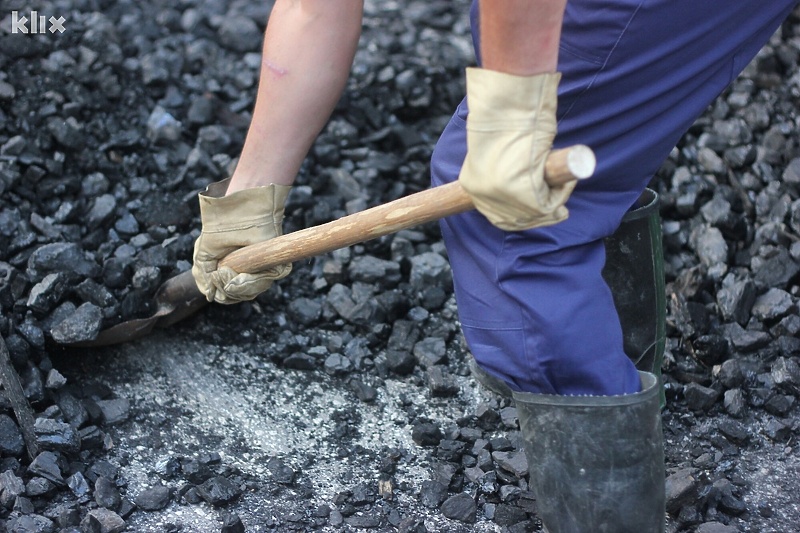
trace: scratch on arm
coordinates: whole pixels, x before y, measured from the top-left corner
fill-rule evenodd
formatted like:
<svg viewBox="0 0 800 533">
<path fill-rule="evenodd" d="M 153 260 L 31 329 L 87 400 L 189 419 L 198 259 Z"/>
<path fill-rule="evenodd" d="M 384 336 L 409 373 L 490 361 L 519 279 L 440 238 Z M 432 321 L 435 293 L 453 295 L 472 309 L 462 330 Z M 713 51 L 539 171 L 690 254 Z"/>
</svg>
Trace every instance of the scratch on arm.
<svg viewBox="0 0 800 533">
<path fill-rule="evenodd" d="M 282 67 L 274 63 L 267 59 L 264 59 L 263 62 L 264 67 L 265 67 L 277 77 L 282 77 L 288 74 L 288 69 Z"/>
</svg>

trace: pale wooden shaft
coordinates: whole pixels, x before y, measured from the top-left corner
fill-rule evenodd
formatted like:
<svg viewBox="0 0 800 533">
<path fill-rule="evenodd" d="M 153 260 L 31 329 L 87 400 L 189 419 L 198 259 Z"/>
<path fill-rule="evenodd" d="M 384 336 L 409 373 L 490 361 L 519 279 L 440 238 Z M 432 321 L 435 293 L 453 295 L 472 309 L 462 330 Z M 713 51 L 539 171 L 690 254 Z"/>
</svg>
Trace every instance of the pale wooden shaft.
<svg viewBox="0 0 800 533">
<path fill-rule="evenodd" d="M 343 217 L 328 223 L 301 230 L 237 250 L 223 259 L 219 264 L 240 272 L 257 272 L 275 266 L 313 257 L 339 249 L 472 209 L 473 203 L 458 181 L 412 194 L 394 201 Z M 546 162 L 545 179 L 552 186 L 558 186 L 573 180 L 587 178 L 592 174 L 595 164 L 594 154 L 588 147 L 577 145 L 572 147 L 551 151 Z"/>
</svg>

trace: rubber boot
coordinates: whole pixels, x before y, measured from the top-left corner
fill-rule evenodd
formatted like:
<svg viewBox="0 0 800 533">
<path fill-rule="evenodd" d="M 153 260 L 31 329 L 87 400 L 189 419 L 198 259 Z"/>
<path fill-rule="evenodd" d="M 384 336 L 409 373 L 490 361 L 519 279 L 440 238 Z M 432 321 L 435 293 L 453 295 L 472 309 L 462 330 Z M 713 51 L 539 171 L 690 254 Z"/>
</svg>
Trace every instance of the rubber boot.
<svg viewBox="0 0 800 533">
<path fill-rule="evenodd" d="M 646 189 L 637 202 L 625 215 L 620 226 L 614 234 L 605 239 L 606 259 L 603 276 L 611 290 L 623 332 L 623 349 L 636 366 L 638 370 L 653 373 L 660 379 L 662 362 L 665 348 L 666 304 L 661 222 L 659 212 L 659 198 L 655 191 Z"/>
<path fill-rule="evenodd" d="M 563 396 L 513 392 L 530 472 L 530 486 L 536 497 L 536 511 L 548 533 L 663 533 L 665 526 L 665 493 L 663 440 L 660 413 L 658 379 L 651 373 L 641 372 L 642 392 L 618 396 Z"/>
</svg>

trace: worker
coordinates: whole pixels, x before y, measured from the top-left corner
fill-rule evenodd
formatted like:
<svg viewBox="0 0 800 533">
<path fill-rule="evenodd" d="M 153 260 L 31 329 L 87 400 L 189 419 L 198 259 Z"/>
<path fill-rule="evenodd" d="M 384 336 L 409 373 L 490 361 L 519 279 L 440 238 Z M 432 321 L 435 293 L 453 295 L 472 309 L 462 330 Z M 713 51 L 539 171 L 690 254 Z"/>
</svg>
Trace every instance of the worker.
<svg viewBox="0 0 800 533">
<path fill-rule="evenodd" d="M 723 2 L 719 0 L 480 0 L 472 4 L 471 17 L 477 65 L 466 70 L 466 95 L 439 139 L 430 165 L 434 187 L 459 179 L 478 210 L 446 218 L 441 226 L 452 269 L 460 322 L 480 380 L 515 399 L 539 517 L 549 533 L 659 532 L 664 530 L 664 467 L 658 380 L 652 369 L 639 370 L 623 349 L 623 334 L 611 291 L 602 276 L 605 257 L 604 239 L 612 235 L 681 136 L 756 54 L 794 8 L 797 0 Z M 252 299 L 290 271 L 290 264 L 254 275 L 216 266 L 232 250 L 280 235 L 284 203 L 304 157 L 331 114 L 347 80 L 359 38 L 363 5 L 361 0 L 275 0 L 266 30 L 259 87 L 253 117 L 236 170 L 229 180 L 211 185 L 200 196 L 202 232 L 196 243 L 193 272 L 199 288 L 211 302 L 230 303 Z M 551 188 L 543 179 L 543 163 L 551 148 L 585 143 L 595 151 L 599 163 L 594 177 L 580 182 Z"/>
</svg>

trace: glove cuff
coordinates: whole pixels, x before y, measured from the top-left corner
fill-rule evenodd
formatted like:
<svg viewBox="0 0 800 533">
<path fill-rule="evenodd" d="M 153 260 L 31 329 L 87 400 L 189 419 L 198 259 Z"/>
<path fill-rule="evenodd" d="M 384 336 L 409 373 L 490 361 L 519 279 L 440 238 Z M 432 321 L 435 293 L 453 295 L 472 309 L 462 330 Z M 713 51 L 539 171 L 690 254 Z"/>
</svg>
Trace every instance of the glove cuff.
<svg viewBox="0 0 800 533">
<path fill-rule="evenodd" d="M 291 186 L 272 184 L 264 186 L 241 190 L 226 196 L 225 195 L 230 179 L 210 184 L 207 189 L 199 194 L 200 213 L 204 232 L 229 231 L 246 228 L 267 223 L 281 224 L 284 216 L 284 208 Z"/>
<path fill-rule="evenodd" d="M 550 111 L 554 114 L 557 100 L 557 91 L 561 76 L 560 72 L 539 74 L 530 76 L 521 76 L 475 67 L 466 68 L 467 102 L 471 118 L 495 117 L 499 120 L 512 120 L 529 118 L 540 111 Z"/>
</svg>

